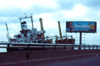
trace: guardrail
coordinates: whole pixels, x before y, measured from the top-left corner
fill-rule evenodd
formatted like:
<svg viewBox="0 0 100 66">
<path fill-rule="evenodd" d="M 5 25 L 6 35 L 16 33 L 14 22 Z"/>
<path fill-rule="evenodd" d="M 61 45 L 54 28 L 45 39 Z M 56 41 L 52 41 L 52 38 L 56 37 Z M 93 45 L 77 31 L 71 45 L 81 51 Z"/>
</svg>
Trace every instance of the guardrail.
<svg viewBox="0 0 100 66">
<path fill-rule="evenodd" d="M 44 48 L 51 47 L 56 49 L 57 48 L 61 48 L 65 49 L 70 48 L 73 50 L 76 48 L 78 48 L 79 50 L 93 50 L 97 49 L 95 50 L 100 49 L 100 45 L 82 45 L 68 44 L 62 44 L 48 43 L 14 43 L 16 42 L 8 43 L 3 42 L 1 43 L 0 44 L 0 45 L 4 45 L 2 46 L 0 46 L 0 48 L 31 48 L 38 47 L 36 48 L 40 47 Z M 5 45 L 7 46 L 4 46 Z M 82 49 L 80 49 L 80 48 L 81 48 Z"/>
</svg>

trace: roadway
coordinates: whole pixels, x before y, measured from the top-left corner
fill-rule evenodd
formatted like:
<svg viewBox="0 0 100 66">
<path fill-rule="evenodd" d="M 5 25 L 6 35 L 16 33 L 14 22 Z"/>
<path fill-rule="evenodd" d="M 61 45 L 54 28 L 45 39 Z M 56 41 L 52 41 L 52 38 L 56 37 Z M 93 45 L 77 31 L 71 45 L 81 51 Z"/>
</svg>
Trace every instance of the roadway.
<svg viewBox="0 0 100 66">
<path fill-rule="evenodd" d="M 44 63 L 38 64 L 35 66 L 100 66 L 100 56 L 96 57 L 93 57 L 80 59 L 68 60 L 60 60 L 56 61 L 58 60 L 54 61 L 48 62 L 47 61 Z"/>
<path fill-rule="evenodd" d="M 65 58 L 61 59 L 62 58 L 58 59 L 55 59 L 51 60 L 50 58 L 46 59 L 38 59 L 36 60 L 32 59 L 20 61 L 8 63 L 7 63 L 2 64 L 1 62 L 0 66 L 100 66 L 100 56 L 93 56 L 91 57 L 85 57 L 70 59 L 65 59 L 67 58 L 63 59 Z"/>
</svg>

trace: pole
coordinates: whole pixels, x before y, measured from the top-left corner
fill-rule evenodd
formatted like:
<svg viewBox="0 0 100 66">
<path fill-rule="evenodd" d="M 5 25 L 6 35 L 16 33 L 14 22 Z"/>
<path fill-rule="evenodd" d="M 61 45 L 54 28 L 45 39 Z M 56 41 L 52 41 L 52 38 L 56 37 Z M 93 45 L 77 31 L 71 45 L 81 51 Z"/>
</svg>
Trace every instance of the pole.
<svg viewBox="0 0 100 66">
<path fill-rule="evenodd" d="M 81 50 L 82 40 L 82 32 L 80 32 L 80 40 L 79 45 L 80 43 L 79 47 L 79 50 Z"/>
</svg>

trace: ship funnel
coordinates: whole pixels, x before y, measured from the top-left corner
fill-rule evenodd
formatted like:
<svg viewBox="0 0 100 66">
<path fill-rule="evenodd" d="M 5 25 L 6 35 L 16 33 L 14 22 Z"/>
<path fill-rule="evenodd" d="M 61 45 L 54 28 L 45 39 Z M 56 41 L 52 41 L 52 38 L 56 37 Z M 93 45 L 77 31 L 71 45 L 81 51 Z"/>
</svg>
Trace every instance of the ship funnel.
<svg viewBox="0 0 100 66">
<path fill-rule="evenodd" d="M 38 19 L 40 20 L 40 23 L 41 31 L 44 31 L 43 25 L 42 18 Z M 43 33 L 43 38 L 45 38 L 44 34 Z"/>
<path fill-rule="evenodd" d="M 60 21 L 58 21 L 58 25 L 59 29 L 60 40 L 62 40 L 62 34 L 61 30 Z"/>
<path fill-rule="evenodd" d="M 42 18 L 38 19 L 40 20 L 41 30 L 42 32 L 44 30 L 43 25 Z"/>
</svg>

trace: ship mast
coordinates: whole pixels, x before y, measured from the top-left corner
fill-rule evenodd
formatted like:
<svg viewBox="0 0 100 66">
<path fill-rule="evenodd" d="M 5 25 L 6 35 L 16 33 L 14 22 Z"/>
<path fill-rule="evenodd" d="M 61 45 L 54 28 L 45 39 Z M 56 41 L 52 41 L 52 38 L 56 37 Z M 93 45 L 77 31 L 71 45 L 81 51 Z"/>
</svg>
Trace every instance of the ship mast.
<svg viewBox="0 0 100 66">
<path fill-rule="evenodd" d="M 33 24 L 33 20 L 32 15 L 30 16 L 32 25 L 32 30 L 34 28 Z"/>
<path fill-rule="evenodd" d="M 5 23 L 7 32 L 7 35 L 6 33 L 9 43 L 10 43 L 9 31 L 7 23 Z"/>
</svg>

